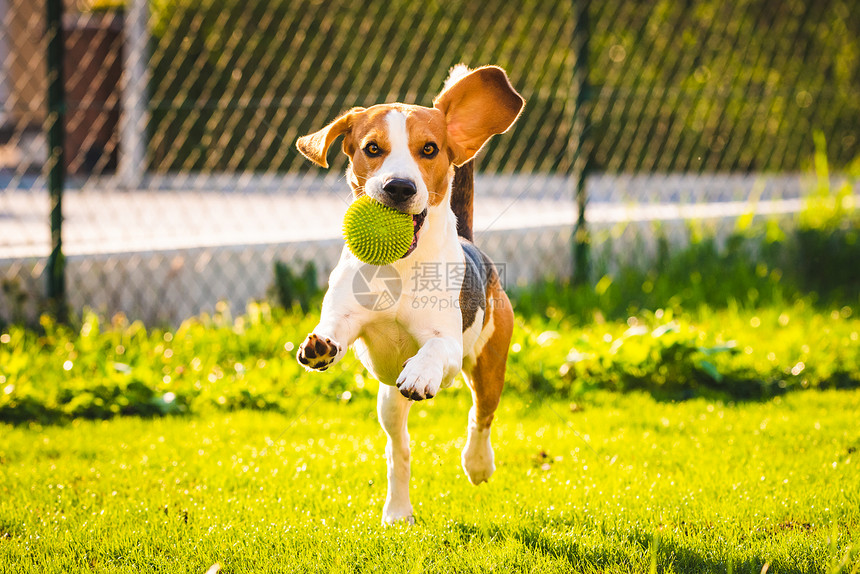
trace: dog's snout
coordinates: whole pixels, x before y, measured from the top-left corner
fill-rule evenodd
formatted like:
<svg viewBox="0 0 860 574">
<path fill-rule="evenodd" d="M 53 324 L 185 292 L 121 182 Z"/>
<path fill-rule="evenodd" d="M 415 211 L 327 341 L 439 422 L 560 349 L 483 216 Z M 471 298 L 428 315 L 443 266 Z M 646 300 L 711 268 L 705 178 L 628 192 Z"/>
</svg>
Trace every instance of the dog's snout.
<svg viewBox="0 0 860 574">
<path fill-rule="evenodd" d="M 387 181 L 382 188 L 384 192 L 397 202 L 401 202 L 409 199 L 417 193 L 417 188 L 414 182 L 408 179 L 394 178 Z"/>
</svg>

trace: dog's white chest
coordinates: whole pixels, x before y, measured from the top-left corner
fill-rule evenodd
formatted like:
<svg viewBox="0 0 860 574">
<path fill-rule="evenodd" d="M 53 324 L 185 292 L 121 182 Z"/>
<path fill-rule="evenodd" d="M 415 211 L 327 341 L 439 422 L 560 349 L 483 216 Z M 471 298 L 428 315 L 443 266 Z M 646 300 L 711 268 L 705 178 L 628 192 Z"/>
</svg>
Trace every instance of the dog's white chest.
<svg viewBox="0 0 860 574">
<path fill-rule="evenodd" d="M 393 386 L 403 367 L 403 363 L 417 353 L 419 346 L 410 333 L 396 321 L 392 320 L 369 324 L 364 328 L 363 333 L 354 344 L 354 352 L 366 369 L 381 383 Z"/>
</svg>

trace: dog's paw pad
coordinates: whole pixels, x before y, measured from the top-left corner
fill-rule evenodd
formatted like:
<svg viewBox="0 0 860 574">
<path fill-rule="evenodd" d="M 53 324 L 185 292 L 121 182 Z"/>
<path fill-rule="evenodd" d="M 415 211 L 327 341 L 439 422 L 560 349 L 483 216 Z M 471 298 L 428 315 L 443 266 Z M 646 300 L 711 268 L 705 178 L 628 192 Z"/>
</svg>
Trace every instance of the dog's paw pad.
<svg viewBox="0 0 860 574">
<path fill-rule="evenodd" d="M 325 371 L 334 361 L 341 350 L 340 345 L 328 338 L 323 338 L 311 333 L 300 346 L 297 353 L 297 359 L 300 364 L 311 370 Z"/>
</svg>

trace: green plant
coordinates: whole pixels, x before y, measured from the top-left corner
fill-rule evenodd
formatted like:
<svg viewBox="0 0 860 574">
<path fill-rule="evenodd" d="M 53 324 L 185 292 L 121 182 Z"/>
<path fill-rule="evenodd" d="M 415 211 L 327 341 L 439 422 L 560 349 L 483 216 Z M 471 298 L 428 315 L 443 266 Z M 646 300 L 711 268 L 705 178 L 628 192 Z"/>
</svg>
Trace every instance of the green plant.
<svg viewBox="0 0 860 574">
<path fill-rule="evenodd" d="M 150 416 L 241 409 L 288 411 L 305 396 L 336 400 L 347 392 L 356 398 L 369 395 L 370 378 L 353 353 L 323 374 L 306 372 L 295 360 L 295 349 L 317 322 L 316 312 L 305 314 L 297 307 L 289 312 L 263 303 L 249 305 L 245 314 L 233 317 L 224 304 L 212 315 L 190 319 L 175 329 L 148 329 L 119 315 L 106 325 L 94 313 L 87 313 L 77 328 L 57 324 L 43 316 L 40 332 L 13 325 L 0 332 L 0 421 L 55 423 L 77 418 L 106 419 L 122 415 Z M 860 386 L 860 322 L 849 305 L 821 311 L 801 299 L 791 306 L 713 309 L 645 311 L 622 319 L 599 318 L 583 324 L 559 307 L 547 307 L 545 316 L 518 316 L 506 377 L 507 392 L 531 395 L 582 397 L 596 390 L 644 391 L 668 400 L 710 395 L 727 399 L 759 399 L 796 390 Z"/>
<path fill-rule="evenodd" d="M 23 322 L 25 315 L 25 307 L 28 302 L 29 296 L 27 292 L 21 285 L 20 279 L 16 278 L 4 278 L 0 284 L 0 289 L 9 309 L 9 320 L 13 323 L 19 323 Z M 0 328 L 4 327 L 3 317 L 0 317 Z"/>
<path fill-rule="evenodd" d="M 313 262 L 306 262 L 300 273 L 294 272 L 290 266 L 281 261 L 276 261 L 274 267 L 274 283 L 270 291 L 270 297 L 285 309 L 292 309 L 297 307 L 307 314 L 312 304 L 320 299 L 321 291 L 317 283 L 317 271 Z"/>
<path fill-rule="evenodd" d="M 798 281 L 802 289 L 815 292 L 828 299 L 855 299 L 860 296 L 860 215 L 856 205 L 853 185 L 847 180 L 837 189 L 833 189 L 826 151 L 824 135 L 818 131 L 815 135 L 816 151 L 814 161 L 817 184 L 812 194 L 806 199 L 804 208 L 800 213 L 797 232 L 790 238 L 789 248 L 791 261 L 796 269 Z"/>
<path fill-rule="evenodd" d="M 659 224 L 650 231 L 656 236 L 656 248 L 651 255 L 643 245 L 631 241 L 620 256 L 609 239 L 592 249 L 597 279 L 593 284 L 577 285 L 569 281 L 553 280 L 511 290 L 520 315 L 546 317 L 548 310 L 556 309 L 583 325 L 597 318 L 616 320 L 660 308 L 693 310 L 702 307 L 722 309 L 738 306 L 748 309 L 788 305 L 801 301 L 826 307 L 856 306 L 860 300 L 860 212 L 854 204 L 854 187 L 849 180 L 833 191 L 823 150 L 823 142 L 819 142 L 820 149 L 816 157 L 818 183 L 795 221 L 769 219 L 754 224 L 751 217 L 741 219 L 736 229 L 722 242 L 697 230 L 695 222 L 689 223 L 685 245 L 672 247 Z"/>
<path fill-rule="evenodd" d="M 223 303 L 213 316 L 205 315 L 185 321 L 176 329 L 147 329 L 141 322 L 130 322 L 122 315 L 115 316 L 106 326 L 95 313 L 87 313 L 76 328 L 57 324 L 43 315 L 40 332 L 13 325 L 0 332 L 0 420 L 15 422 L 38 421 L 45 423 L 64 422 L 74 418 L 104 419 L 129 414 L 148 416 L 219 409 L 255 409 L 284 410 L 299 396 L 310 394 L 334 397 L 349 386 L 359 395 L 355 378 L 359 368 L 351 357 L 332 369 L 334 376 L 312 377 L 296 362 L 293 351 L 313 326 L 316 318 L 297 311 L 286 313 L 265 303 L 250 304 L 246 314 L 233 318 Z"/>
</svg>

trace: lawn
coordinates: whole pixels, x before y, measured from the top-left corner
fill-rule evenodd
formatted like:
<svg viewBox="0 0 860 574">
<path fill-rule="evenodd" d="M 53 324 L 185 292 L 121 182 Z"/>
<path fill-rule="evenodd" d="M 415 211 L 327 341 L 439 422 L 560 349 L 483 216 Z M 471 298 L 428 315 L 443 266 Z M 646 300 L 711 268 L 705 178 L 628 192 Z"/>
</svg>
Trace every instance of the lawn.
<svg viewBox="0 0 860 574">
<path fill-rule="evenodd" d="M 224 572 L 650 572 L 761 572 L 767 563 L 769 572 L 857 572 L 860 567 L 860 473 L 858 469 L 860 390 L 803 391 L 763 401 L 732 403 L 699 398 L 681 402 L 659 402 L 647 394 L 590 393 L 580 403 L 512 394 L 505 397 L 494 429 L 498 471 L 487 485 L 470 486 L 458 464 L 469 400 L 461 387 L 414 407 L 411 418 L 413 461 L 412 493 L 417 526 L 382 527 L 379 522 L 385 491 L 384 438 L 376 422 L 374 401 L 366 396 L 338 401 L 303 396 L 290 412 L 222 411 L 151 419 L 120 417 L 102 421 L 76 420 L 63 426 L 6 425 L 0 445 L 0 572 L 204 572 L 217 562 Z"/>
<path fill-rule="evenodd" d="M 205 572 L 218 563 L 222 572 L 703 572 L 859 574 L 860 570 L 860 329 L 859 218 L 818 207 L 804 213 L 813 222 L 795 233 L 733 238 L 722 250 L 714 240 L 696 240 L 688 248 L 583 286 L 549 282 L 518 291 L 513 298 L 517 319 L 506 376 L 506 391 L 494 428 L 498 471 L 487 485 L 470 486 L 458 464 L 470 399 L 461 383 L 412 409 L 414 527 L 380 525 L 385 489 L 384 438 L 375 418 L 375 385 L 351 354 L 325 373 L 306 373 L 295 360 L 295 348 L 317 321 L 319 300 L 282 301 L 287 310 L 260 301 L 236 316 L 225 306 L 173 328 L 147 327 L 117 314 L 108 321 L 88 312 L 65 327 L 44 316 L 40 327 L 0 326 L 0 572 Z"/>
</svg>

